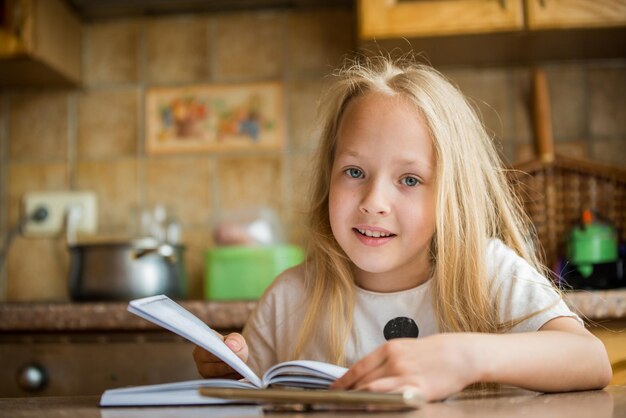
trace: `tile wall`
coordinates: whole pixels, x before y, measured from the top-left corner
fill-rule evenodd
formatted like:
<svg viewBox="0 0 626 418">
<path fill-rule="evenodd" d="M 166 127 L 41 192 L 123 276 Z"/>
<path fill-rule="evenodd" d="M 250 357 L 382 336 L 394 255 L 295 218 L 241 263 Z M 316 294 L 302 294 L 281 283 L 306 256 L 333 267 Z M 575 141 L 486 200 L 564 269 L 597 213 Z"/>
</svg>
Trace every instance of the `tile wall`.
<svg viewBox="0 0 626 418">
<path fill-rule="evenodd" d="M 325 74 L 356 48 L 354 11 L 337 10 L 237 12 L 221 14 L 114 20 L 84 26 L 83 87 L 69 90 L 7 90 L 0 92 L 0 231 L 3 237 L 20 219 L 20 198 L 27 191 L 78 189 L 94 190 L 98 195 L 100 235 L 126 235 L 138 209 L 163 202 L 182 222 L 189 282 L 189 299 L 203 298 L 203 251 L 212 246 L 211 223 L 224 211 L 252 206 L 270 206 L 281 216 L 290 241 L 302 245 L 306 242 L 302 219 L 308 161 L 316 144 L 315 107 Z M 286 146 L 282 151 L 254 153 L 147 155 L 145 151 L 144 96 L 149 87 L 266 81 L 277 80 L 285 85 Z M 626 61 L 546 63 L 552 96 L 554 133 L 557 152 L 626 167 L 622 154 L 626 139 Z M 478 106 L 488 128 L 500 142 L 503 156 L 509 163 L 534 157 L 529 107 L 530 72 L 528 68 L 455 68 L 442 68 Z M 8 252 L 8 261 L 1 277 L 0 301 L 68 301 L 66 282 L 69 258 L 62 239 L 28 239 L 17 236 Z"/>
</svg>

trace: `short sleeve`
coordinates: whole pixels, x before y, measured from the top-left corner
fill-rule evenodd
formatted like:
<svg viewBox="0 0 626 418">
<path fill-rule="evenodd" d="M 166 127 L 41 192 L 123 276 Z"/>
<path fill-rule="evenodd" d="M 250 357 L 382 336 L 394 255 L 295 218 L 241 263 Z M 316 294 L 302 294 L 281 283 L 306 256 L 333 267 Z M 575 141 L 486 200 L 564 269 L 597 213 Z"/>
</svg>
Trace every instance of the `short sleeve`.
<svg viewBox="0 0 626 418">
<path fill-rule="evenodd" d="M 249 319 L 243 331 L 249 350 L 248 365 L 260 376 L 273 365 L 290 359 L 291 352 L 298 334 L 306 305 L 303 283 L 303 271 L 300 265 L 287 270 L 277 277 L 272 285 L 265 293 L 258 303 L 257 307 Z"/>
<path fill-rule="evenodd" d="M 260 301 L 252 315 L 247 322 L 242 333 L 248 346 L 249 356 L 247 365 L 260 377 L 268 368 L 277 363 L 275 348 L 276 344 L 275 339 L 276 339 L 275 330 L 267 325 L 274 322 L 271 316 L 274 311 L 272 304 L 275 298 L 265 298 Z"/>
<path fill-rule="evenodd" d="M 551 282 L 511 249 L 499 240 L 492 240 L 487 249 L 489 273 L 493 281 L 493 287 L 498 305 L 500 321 L 504 323 L 526 318 L 512 328 L 510 332 L 522 332 L 537 331 L 546 323 L 552 319 L 559 317 L 571 317 L 583 323 L 579 316 L 570 310 Z"/>
</svg>

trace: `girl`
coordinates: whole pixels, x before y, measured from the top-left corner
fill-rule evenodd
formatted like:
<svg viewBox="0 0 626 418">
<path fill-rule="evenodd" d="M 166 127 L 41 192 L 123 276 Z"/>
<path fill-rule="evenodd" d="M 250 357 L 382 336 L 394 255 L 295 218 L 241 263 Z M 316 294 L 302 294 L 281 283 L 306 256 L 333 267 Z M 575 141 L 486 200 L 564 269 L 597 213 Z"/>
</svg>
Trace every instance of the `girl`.
<svg viewBox="0 0 626 418">
<path fill-rule="evenodd" d="M 309 258 L 304 264 L 282 273 L 266 292 L 241 335 L 231 333 L 224 342 L 260 374 L 274 363 L 297 358 L 312 359 L 350 366 L 348 371 L 332 388 L 380 391 L 419 390 L 427 400 L 441 400 L 475 382 L 494 382 L 547 392 L 603 388 L 612 376 L 604 345 L 584 328 L 581 320 L 569 310 L 547 278 L 534 253 L 530 226 L 509 189 L 491 139 L 461 93 L 433 69 L 422 65 L 379 58 L 347 67 L 335 75 L 336 80 L 323 99 L 322 134 L 313 181 Z M 225 376 L 233 371 L 203 349 L 196 348 L 193 355 L 199 372 L 206 377 Z"/>
</svg>

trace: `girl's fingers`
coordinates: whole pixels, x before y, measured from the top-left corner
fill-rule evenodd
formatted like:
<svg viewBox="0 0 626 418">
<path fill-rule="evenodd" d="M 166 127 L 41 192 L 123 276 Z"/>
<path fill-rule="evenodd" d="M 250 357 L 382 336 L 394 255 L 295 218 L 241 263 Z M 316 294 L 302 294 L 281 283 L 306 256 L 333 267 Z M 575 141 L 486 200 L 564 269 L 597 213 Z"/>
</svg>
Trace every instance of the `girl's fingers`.
<svg viewBox="0 0 626 418">
<path fill-rule="evenodd" d="M 227 346 L 240 358 L 245 362 L 247 361 L 248 357 L 248 347 L 244 338 L 241 334 L 237 333 L 231 333 L 225 337 L 224 341 Z"/>
<path fill-rule="evenodd" d="M 193 352 L 193 358 L 196 363 L 202 363 L 221 362 L 222 360 L 217 357 L 203 348 L 195 345 Z"/>
<path fill-rule="evenodd" d="M 405 381 L 407 380 L 403 377 L 393 376 L 384 377 L 370 381 L 367 383 L 355 387 L 355 390 L 369 391 L 376 392 L 390 392 L 397 393 L 405 391 L 410 389 L 417 390 L 417 386 L 412 386 Z"/>
<path fill-rule="evenodd" d="M 208 362 L 206 363 L 196 363 L 197 369 L 201 376 L 214 378 L 219 377 L 235 377 L 239 375 L 229 366 L 225 363 L 221 362 Z"/>
<path fill-rule="evenodd" d="M 383 353 L 379 348 L 356 363 L 341 377 L 332 385 L 332 389 L 352 389 L 371 373 L 380 368 L 384 364 L 385 358 Z"/>
</svg>

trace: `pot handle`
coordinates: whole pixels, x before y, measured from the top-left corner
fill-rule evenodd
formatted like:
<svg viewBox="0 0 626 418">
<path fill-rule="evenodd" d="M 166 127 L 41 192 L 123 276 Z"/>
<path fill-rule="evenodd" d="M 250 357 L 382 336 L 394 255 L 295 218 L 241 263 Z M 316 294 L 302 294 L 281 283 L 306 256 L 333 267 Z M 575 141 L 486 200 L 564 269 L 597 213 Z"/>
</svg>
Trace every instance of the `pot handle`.
<svg viewBox="0 0 626 418">
<path fill-rule="evenodd" d="M 151 247 L 147 247 L 135 248 L 133 254 L 133 258 L 136 259 L 140 258 L 148 254 L 155 253 L 160 255 L 165 258 L 168 262 L 173 263 L 177 261 L 176 253 L 174 247 L 168 244 L 162 244 L 162 245 Z"/>
</svg>

